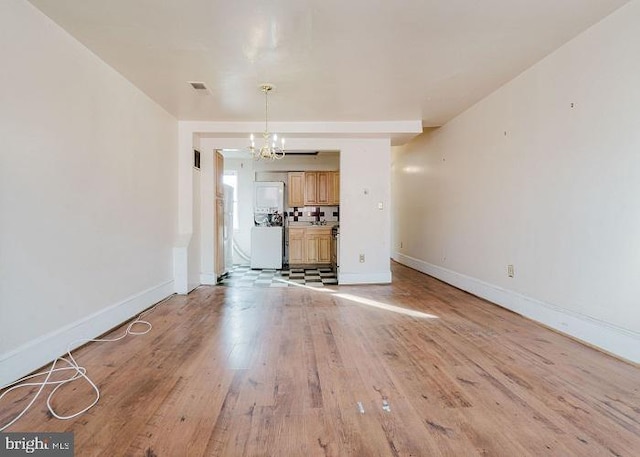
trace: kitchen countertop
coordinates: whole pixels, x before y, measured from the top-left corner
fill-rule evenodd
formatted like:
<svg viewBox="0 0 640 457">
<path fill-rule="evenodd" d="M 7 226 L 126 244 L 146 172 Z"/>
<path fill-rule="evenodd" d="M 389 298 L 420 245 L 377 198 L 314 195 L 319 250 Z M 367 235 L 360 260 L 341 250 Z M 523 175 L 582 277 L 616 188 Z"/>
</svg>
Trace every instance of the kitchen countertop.
<svg viewBox="0 0 640 457">
<path fill-rule="evenodd" d="M 339 222 L 337 221 L 329 221 L 324 225 L 311 224 L 311 222 L 292 221 L 288 223 L 288 227 L 291 228 L 331 228 L 334 226 L 339 224 Z"/>
</svg>

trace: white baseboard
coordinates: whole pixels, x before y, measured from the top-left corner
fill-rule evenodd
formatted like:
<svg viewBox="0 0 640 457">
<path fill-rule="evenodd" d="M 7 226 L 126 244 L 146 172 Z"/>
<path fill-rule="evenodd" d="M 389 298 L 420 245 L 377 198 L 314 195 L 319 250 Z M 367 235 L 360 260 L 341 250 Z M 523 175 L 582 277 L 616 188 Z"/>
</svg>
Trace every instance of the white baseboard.
<svg viewBox="0 0 640 457">
<path fill-rule="evenodd" d="M 373 284 L 386 284 L 391 283 L 392 276 L 390 270 L 389 272 L 371 273 L 345 273 L 338 271 L 338 283 L 341 285 Z"/>
<path fill-rule="evenodd" d="M 188 275 L 188 245 L 183 245 L 177 246 L 173 248 L 173 269 L 175 293 L 180 294 L 186 294 L 189 292 Z"/>
<path fill-rule="evenodd" d="M 550 303 L 544 302 L 454 271 L 396 252 L 394 258 L 398 262 L 441 280 L 452 285 L 554 329 L 634 363 L 640 363 L 640 334 L 591 317 L 583 314 L 572 311 Z"/>
<path fill-rule="evenodd" d="M 57 357 L 66 353 L 69 343 L 83 339 L 94 338 L 119 325 L 155 303 L 174 293 L 174 281 L 170 280 L 138 293 L 120 302 L 103 309 L 77 321 L 28 342 L 10 351 L 0 355 L 0 387 L 10 383 L 51 362 Z M 79 346 L 83 343 L 77 343 L 75 347 Z"/>
</svg>

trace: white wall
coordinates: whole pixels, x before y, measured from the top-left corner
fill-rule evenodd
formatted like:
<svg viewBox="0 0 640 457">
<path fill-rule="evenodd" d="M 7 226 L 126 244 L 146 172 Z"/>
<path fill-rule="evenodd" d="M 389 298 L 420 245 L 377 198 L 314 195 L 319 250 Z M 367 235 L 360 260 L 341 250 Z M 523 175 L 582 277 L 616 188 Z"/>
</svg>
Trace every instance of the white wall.
<svg viewBox="0 0 640 457">
<path fill-rule="evenodd" d="M 207 196 L 203 195 L 203 191 L 202 187 L 208 180 L 206 176 L 207 171 L 202 172 L 202 168 L 210 164 L 212 159 L 201 153 L 201 170 L 194 167 L 194 154 L 193 150 L 201 150 L 199 138 L 194 137 L 191 157 L 192 193 L 193 198 L 192 203 L 193 208 L 192 215 L 193 219 L 192 224 L 192 231 L 187 249 L 188 272 L 187 285 L 187 291 L 191 291 L 201 284 L 202 259 L 200 254 L 202 250 L 202 243 L 208 241 L 202 237 L 204 229 L 202 215 L 203 204 L 209 203 Z M 175 292 L 185 292 L 180 289 Z M 212 173 L 211 169 L 208 173 Z"/>
<path fill-rule="evenodd" d="M 341 176 L 341 250 L 344 254 L 339 279 L 344 284 L 382 283 L 391 281 L 390 260 L 390 138 L 305 138 L 288 138 L 289 147 L 293 149 L 306 149 L 339 151 Z M 193 199 L 192 176 L 186 169 L 190 166 L 185 158 L 190 150 L 187 139 L 193 132 L 208 132 L 207 137 L 201 139 L 201 150 L 206 151 L 217 149 L 238 149 L 246 146 L 246 138 L 234 137 L 222 133 L 220 137 L 213 137 L 211 133 L 220 127 L 216 123 L 184 122 L 180 122 L 180 187 L 179 191 L 180 227 L 190 227 L 192 221 Z M 288 127 L 280 129 L 284 134 L 299 127 L 295 122 Z M 407 131 L 415 127 L 413 121 L 401 124 Z M 222 124 L 224 128 L 234 131 L 242 126 Z M 365 263 L 359 263 L 359 253 L 365 254 Z M 205 216 L 203 207 L 203 224 L 214 215 Z M 378 202 L 383 202 L 383 210 L 378 209 Z M 209 256 L 203 249 L 201 256 Z M 364 196 L 364 189 L 370 192 Z M 291 169 L 301 169 L 297 165 Z M 184 272 L 177 276 L 186 276 Z M 209 276 L 203 271 L 203 277 Z M 209 264 L 203 260 L 203 265 Z"/>
<path fill-rule="evenodd" d="M 177 121 L 26 1 L 0 1 L 0 192 L 0 386 L 60 355 L 71 340 L 84 336 L 96 336 L 172 292 L 172 248 L 177 226 Z"/>
<path fill-rule="evenodd" d="M 482 101 L 441 128 L 425 133 L 404 147 L 394 149 L 393 173 L 395 258 L 628 359 L 640 362 L 640 280 L 640 122 L 640 1 L 633 1 L 591 28 Z M 507 278 L 507 264 L 515 265 L 515 278 Z"/>
<path fill-rule="evenodd" d="M 340 199 L 340 238 L 341 242 L 339 278 L 339 284 L 387 283 L 391 281 L 390 262 L 390 140 L 371 139 L 344 143 L 341 150 Z M 360 254 L 364 254 L 364 263 L 360 262 Z"/>
</svg>

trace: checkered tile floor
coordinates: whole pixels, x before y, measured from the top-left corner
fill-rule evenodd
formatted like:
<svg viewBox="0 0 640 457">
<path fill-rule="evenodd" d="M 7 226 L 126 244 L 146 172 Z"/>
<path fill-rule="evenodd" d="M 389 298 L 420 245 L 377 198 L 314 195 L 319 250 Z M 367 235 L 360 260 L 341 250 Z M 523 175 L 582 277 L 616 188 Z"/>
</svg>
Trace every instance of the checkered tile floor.
<svg viewBox="0 0 640 457">
<path fill-rule="evenodd" d="M 337 279 L 331 268 L 303 269 L 291 269 L 275 270 L 271 269 L 253 270 L 248 266 L 235 265 L 232 270 L 219 281 L 218 285 L 234 287 L 294 287 L 297 285 L 305 285 L 313 287 L 320 287 L 338 284 Z"/>
</svg>

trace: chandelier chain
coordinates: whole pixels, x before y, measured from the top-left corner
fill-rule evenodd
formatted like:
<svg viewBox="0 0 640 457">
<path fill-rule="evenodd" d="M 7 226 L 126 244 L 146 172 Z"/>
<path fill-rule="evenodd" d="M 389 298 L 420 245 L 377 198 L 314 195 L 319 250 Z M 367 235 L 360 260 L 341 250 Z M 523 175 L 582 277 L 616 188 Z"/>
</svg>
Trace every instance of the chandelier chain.
<svg viewBox="0 0 640 457">
<path fill-rule="evenodd" d="M 265 97 L 265 133 L 269 132 L 268 131 L 268 95 L 269 89 L 265 89 L 264 91 Z"/>
<path fill-rule="evenodd" d="M 281 144 L 281 148 L 277 144 L 278 138 L 276 134 L 272 135 L 269 131 L 268 122 L 269 111 L 268 100 L 268 95 L 271 90 L 273 90 L 273 86 L 266 83 L 259 86 L 265 95 L 265 129 L 263 133 L 263 144 L 260 148 L 255 146 L 253 133 L 250 137 L 250 145 L 248 149 L 252 157 L 256 160 L 277 160 L 282 159 L 285 155 L 284 146 L 285 142 L 284 138 L 280 138 Z"/>
</svg>

